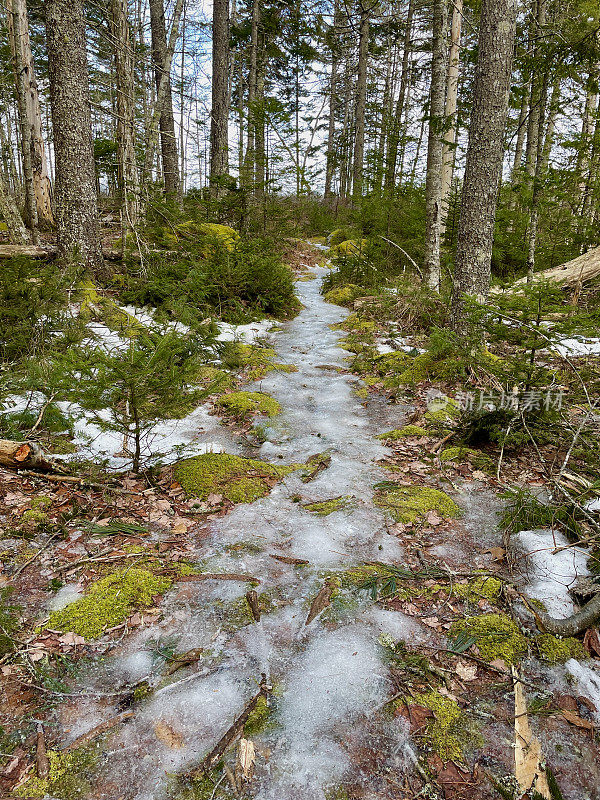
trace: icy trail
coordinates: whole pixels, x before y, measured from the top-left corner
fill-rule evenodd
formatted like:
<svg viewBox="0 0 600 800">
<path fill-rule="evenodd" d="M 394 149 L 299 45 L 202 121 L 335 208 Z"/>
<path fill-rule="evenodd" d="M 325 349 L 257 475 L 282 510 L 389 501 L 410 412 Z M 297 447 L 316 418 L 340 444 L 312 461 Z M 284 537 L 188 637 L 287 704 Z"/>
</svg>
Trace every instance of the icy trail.
<svg viewBox="0 0 600 800">
<path fill-rule="evenodd" d="M 310 483 L 302 483 L 296 472 L 260 501 L 239 507 L 213 523 L 210 536 L 196 554 L 211 571 L 245 572 L 260 577 L 259 591 L 272 595 L 274 610 L 256 623 L 229 634 L 223 628 L 222 605 L 243 597 L 249 587 L 241 582 L 188 583 L 172 590 L 162 603 L 162 621 L 139 630 L 86 679 L 100 692 L 148 677 L 152 686 L 160 686 L 165 662 L 152 656 L 151 645 L 158 640 L 179 652 L 203 646 L 206 655 L 199 670 L 182 681 L 177 672 L 171 685 L 160 688 L 137 707 L 134 719 L 111 739 L 110 764 L 103 795 L 141 800 L 168 796 L 169 775 L 193 767 L 224 733 L 252 695 L 263 671 L 275 688 L 273 724 L 261 739 L 254 796 L 263 800 L 320 800 L 343 779 L 370 781 L 353 770 L 352 749 L 375 744 L 389 766 L 397 770 L 411 754 L 401 718 L 375 724 L 370 713 L 390 695 L 390 685 L 376 637 L 383 631 L 397 638 L 426 641 L 428 629 L 399 613 L 350 602 L 326 628 L 319 618 L 305 626 L 309 605 L 323 583 L 323 572 L 370 560 L 397 561 L 403 556 L 397 538 L 387 532 L 385 516 L 372 506 L 372 485 L 385 475 L 374 463 L 388 452 L 374 436 L 403 422 L 400 407 L 389 407 L 390 419 L 374 421 L 355 395 L 358 379 L 338 372 L 348 354 L 337 345 L 342 334 L 329 328 L 348 314 L 344 309 L 325 303 L 319 293 L 320 279 L 297 283 L 304 310 L 269 339 L 279 361 L 296 365 L 297 373 L 272 372 L 256 387 L 277 397 L 284 410 L 268 429 L 259 457 L 280 463 L 294 463 L 327 449 L 332 463 Z M 71 740 L 116 713 L 115 705 L 99 699 L 79 703 L 75 723 L 70 719 Z M 306 503 L 348 494 L 357 498 L 350 506 L 323 518 L 309 513 L 292 499 L 296 494 Z M 156 736 L 156 724 L 167 725 L 177 734 L 179 747 L 169 747 Z M 300 568 L 271 559 L 270 553 L 307 559 L 310 565 Z M 321 278 L 325 270 L 317 267 L 315 274 Z M 229 452 L 240 452 L 232 441 Z"/>
</svg>

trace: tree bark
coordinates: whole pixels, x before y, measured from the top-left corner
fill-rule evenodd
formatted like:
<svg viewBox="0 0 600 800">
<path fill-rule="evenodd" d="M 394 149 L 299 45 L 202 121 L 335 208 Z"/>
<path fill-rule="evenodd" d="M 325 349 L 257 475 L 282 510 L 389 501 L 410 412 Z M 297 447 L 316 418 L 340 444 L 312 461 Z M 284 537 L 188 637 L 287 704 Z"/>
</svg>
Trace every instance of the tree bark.
<svg viewBox="0 0 600 800">
<path fill-rule="evenodd" d="M 353 198 L 361 198 L 363 190 L 363 172 L 365 129 L 366 101 L 367 97 L 367 74 L 370 28 L 369 11 L 361 7 L 360 21 L 358 62 L 356 92 L 355 119 L 355 135 L 353 159 L 352 192 Z"/>
<path fill-rule="evenodd" d="M 41 110 L 30 40 L 26 0 L 7 0 L 7 20 L 12 53 L 17 74 L 16 87 L 19 98 L 19 108 L 24 117 L 21 124 L 28 126 L 28 131 L 23 141 L 27 139 L 30 149 L 29 157 L 31 176 L 29 191 L 33 193 L 33 198 L 27 201 L 26 206 L 34 205 L 38 224 L 44 228 L 51 228 L 55 225 L 51 202 L 51 188 L 46 151 L 42 130 Z"/>
<path fill-rule="evenodd" d="M 210 149 L 210 174 L 211 190 L 214 196 L 221 194 L 218 184 L 219 178 L 228 173 L 228 129 L 229 107 L 229 0 L 214 0 L 213 5 L 212 32 L 212 93 L 211 116 Z"/>
<path fill-rule="evenodd" d="M 483 0 L 478 43 L 478 58 L 475 76 L 472 111 L 458 231 L 451 315 L 452 327 L 462 335 L 466 330 L 464 294 L 485 299 L 489 290 L 495 216 L 503 156 L 503 140 L 507 117 L 516 22 L 516 0 Z"/>
<path fill-rule="evenodd" d="M 339 56 L 339 28 L 340 22 L 339 15 L 339 0 L 334 0 L 333 26 L 330 32 L 331 68 L 329 88 L 329 112 L 327 142 L 326 167 L 324 193 L 324 198 L 328 199 L 332 194 L 332 187 L 336 157 L 336 116 L 338 105 L 337 91 Z"/>
<path fill-rule="evenodd" d="M 258 40 L 261 11 L 259 0 L 253 0 L 252 7 L 248 81 L 248 106 L 247 139 L 246 151 L 244 156 L 243 185 L 246 189 L 250 189 L 254 179 L 256 155 L 255 151 L 256 129 L 256 102 L 258 55 Z"/>
<path fill-rule="evenodd" d="M 54 470 L 56 466 L 44 451 L 39 443 L 34 441 L 23 442 L 0 439 L 0 465 L 13 469 L 31 469 Z"/>
<path fill-rule="evenodd" d="M 7 226 L 9 239 L 13 245 L 27 245 L 29 241 L 29 235 L 16 204 L 14 198 L 8 189 L 3 175 L 0 174 L 0 216 L 5 222 Z"/>
<path fill-rule="evenodd" d="M 170 70 L 174 48 L 168 47 L 167 42 L 164 7 L 163 0 L 149 0 L 153 62 L 157 95 L 157 103 L 160 110 L 159 125 L 164 190 L 166 195 L 176 196 L 179 190 L 179 163 L 174 121 L 172 93 Z M 183 3 L 179 3 L 179 18 L 174 14 L 173 25 L 177 25 L 178 30 Z"/>
<path fill-rule="evenodd" d="M 439 292 L 440 276 L 440 254 L 442 207 L 442 168 L 447 62 L 447 31 L 448 19 L 447 0 L 434 0 L 433 11 L 433 47 L 430 92 L 428 146 L 426 180 L 426 223 L 424 269 L 429 287 Z"/>
<path fill-rule="evenodd" d="M 442 217 L 440 229 L 440 238 L 444 236 L 454 169 L 456 149 L 457 127 L 457 112 L 458 90 L 460 71 L 460 49 L 462 18 L 463 0 L 454 0 L 451 27 L 450 46 L 448 58 L 448 65 L 445 110 L 445 131 L 443 143 L 442 162 Z"/>
<path fill-rule="evenodd" d="M 135 146 L 134 87 L 134 57 L 127 11 L 127 0 L 110 0 L 111 24 L 115 47 L 114 47 L 116 82 L 116 125 L 118 153 L 118 186 L 127 227 L 134 228 L 138 223 L 140 190 L 137 168 Z"/>
<path fill-rule="evenodd" d="M 46 0 L 46 28 L 55 160 L 55 193 L 57 224 L 57 241 L 60 259 L 64 262 L 77 261 L 94 271 L 103 266 L 99 234 L 95 168 L 91 128 L 83 0 Z"/>
</svg>

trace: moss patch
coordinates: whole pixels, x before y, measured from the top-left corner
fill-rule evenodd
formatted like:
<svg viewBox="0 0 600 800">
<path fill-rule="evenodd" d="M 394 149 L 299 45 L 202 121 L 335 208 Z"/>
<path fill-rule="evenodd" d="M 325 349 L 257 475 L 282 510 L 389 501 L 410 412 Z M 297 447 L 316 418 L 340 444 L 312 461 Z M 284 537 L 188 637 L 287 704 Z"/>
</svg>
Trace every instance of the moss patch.
<svg viewBox="0 0 600 800">
<path fill-rule="evenodd" d="M 440 462 L 461 462 L 467 460 L 475 467 L 482 470 L 489 469 L 493 466 L 493 462 L 491 458 L 485 454 L 477 450 L 471 448 L 460 446 L 456 446 L 444 449 L 440 455 Z"/>
<path fill-rule="evenodd" d="M 233 342 L 228 345 L 223 357 L 224 362 L 229 366 L 235 369 L 242 369 L 247 370 L 247 376 L 250 381 L 258 381 L 271 371 L 292 372 L 298 371 L 296 365 L 278 363 L 274 361 L 276 353 L 274 349 L 253 345 Z"/>
<path fill-rule="evenodd" d="M 338 497 L 303 505 L 304 509 L 319 516 L 326 516 L 336 511 L 341 510 L 350 506 L 355 498 L 351 495 L 344 495 Z"/>
<path fill-rule="evenodd" d="M 535 643 L 537 647 L 540 657 L 551 664 L 564 663 L 572 658 L 580 660 L 589 657 L 582 643 L 577 639 L 570 637 L 562 639 L 550 634 L 541 634 L 535 638 Z"/>
<path fill-rule="evenodd" d="M 254 709 L 249 716 L 243 728 L 243 735 L 247 738 L 260 734 L 266 729 L 269 723 L 269 718 L 271 714 L 271 708 L 266 697 L 261 696 L 258 701 Z"/>
<path fill-rule="evenodd" d="M 64 800 L 89 797 L 92 790 L 90 775 L 97 763 L 97 752 L 96 747 L 86 747 L 70 752 L 47 751 L 49 762 L 49 775 L 45 780 L 33 775 L 17 789 L 12 792 L 17 797 L 43 797 L 47 795 Z"/>
<path fill-rule="evenodd" d="M 408 437 L 419 437 L 428 435 L 427 431 L 423 428 L 416 425 L 410 424 L 398 429 L 397 429 L 378 435 L 376 438 L 389 441 L 394 441 Z"/>
<path fill-rule="evenodd" d="M 454 595 L 462 599 L 466 599 L 472 602 L 477 602 L 478 600 L 485 599 L 493 603 L 498 601 L 503 586 L 502 581 L 489 576 L 482 576 L 474 579 L 465 584 L 456 584 L 451 588 Z"/>
<path fill-rule="evenodd" d="M 156 576 L 144 569 L 131 568 L 113 573 L 92 584 L 88 589 L 85 596 L 68 605 L 63 609 L 52 613 L 47 624 L 48 628 L 66 632 L 70 631 L 89 639 L 97 638 L 107 629 L 119 624 L 126 619 L 133 610 L 153 605 L 153 597 L 162 593 L 171 586 L 171 581 L 164 577 Z"/>
<path fill-rule="evenodd" d="M 324 294 L 324 298 L 326 302 L 343 306 L 351 305 L 355 299 L 361 296 L 364 292 L 359 286 L 352 284 L 348 284 L 333 288 Z"/>
<path fill-rule="evenodd" d="M 460 516 L 461 510 L 457 504 L 444 492 L 430 487 L 402 486 L 392 483 L 384 482 L 375 487 L 377 491 L 374 500 L 374 504 L 389 511 L 397 522 L 408 524 L 413 523 L 424 517 L 427 512 L 436 511 L 440 516 L 454 518 Z"/>
<path fill-rule="evenodd" d="M 450 633 L 452 637 L 463 634 L 474 638 L 477 647 L 482 658 L 487 661 L 492 661 L 498 658 L 502 659 L 508 664 L 515 664 L 527 653 L 527 640 L 520 631 L 515 621 L 505 614 L 498 613 L 496 614 L 488 614 L 455 621 L 450 628 Z"/>
<path fill-rule="evenodd" d="M 192 221 L 188 221 L 175 226 L 176 237 L 183 239 L 207 240 L 208 248 L 210 240 L 217 241 L 229 251 L 233 251 L 240 238 L 239 234 L 232 228 L 226 225 L 211 223 L 197 223 Z"/>
<path fill-rule="evenodd" d="M 223 498 L 233 503 L 242 503 L 251 502 L 268 494 L 275 483 L 294 470 L 296 466 L 283 466 L 277 467 L 262 461 L 226 454 L 207 453 L 179 462 L 175 467 L 174 475 L 188 496 L 206 500 L 210 494 L 221 494 Z"/>
<path fill-rule="evenodd" d="M 276 416 L 281 413 L 281 406 L 275 399 L 264 393 L 260 392 L 250 392 L 240 391 L 226 394 L 222 396 L 216 401 L 215 405 L 225 410 L 237 418 L 245 418 L 254 413 L 258 413 L 270 417 Z"/>
<path fill-rule="evenodd" d="M 422 693 L 406 699 L 406 703 L 410 705 L 418 705 L 428 709 L 434 714 L 434 719 L 427 725 L 426 736 L 432 748 L 444 762 L 451 760 L 456 761 L 462 761 L 465 747 L 481 743 L 481 738 L 469 725 L 457 702 L 445 696 L 434 690 L 427 693 Z"/>
</svg>

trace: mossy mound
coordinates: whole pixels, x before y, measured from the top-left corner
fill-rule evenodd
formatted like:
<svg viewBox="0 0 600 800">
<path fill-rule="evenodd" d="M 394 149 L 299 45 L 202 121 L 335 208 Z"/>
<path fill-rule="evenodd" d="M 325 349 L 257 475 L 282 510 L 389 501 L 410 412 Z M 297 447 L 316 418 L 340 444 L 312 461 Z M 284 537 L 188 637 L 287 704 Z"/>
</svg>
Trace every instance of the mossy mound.
<svg viewBox="0 0 600 800">
<path fill-rule="evenodd" d="M 342 496 L 322 501 L 310 503 L 303 505 L 304 509 L 319 516 L 326 516 L 336 511 L 341 510 L 350 506 L 355 498 L 351 494 Z"/>
<path fill-rule="evenodd" d="M 270 371 L 292 372 L 297 371 L 297 367 L 293 365 L 277 363 L 274 359 L 276 354 L 274 349 L 253 345 L 233 342 L 228 344 L 227 348 L 223 356 L 223 360 L 230 368 L 247 370 L 247 376 L 250 381 L 257 381 L 264 377 Z"/>
<path fill-rule="evenodd" d="M 460 516 L 461 510 L 457 504 L 444 492 L 430 487 L 400 486 L 394 483 L 383 482 L 375 487 L 377 491 L 374 500 L 375 505 L 389 511 L 397 522 L 408 524 L 416 522 L 424 517 L 427 512 L 435 511 L 442 517 L 454 518 Z"/>
<path fill-rule="evenodd" d="M 345 284 L 347 285 L 338 286 L 331 289 L 324 294 L 324 298 L 326 302 L 343 306 L 351 305 L 355 299 L 359 297 L 363 294 L 363 290 L 359 286 L 352 284 Z"/>
<path fill-rule="evenodd" d="M 175 226 L 175 234 L 176 238 L 201 240 L 206 239 L 208 244 L 209 240 L 217 241 L 228 250 L 232 252 L 240 238 L 239 234 L 230 226 L 213 223 L 197 223 L 192 221 L 188 221 Z"/>
<path fill-rule="evenodd" d="M 442 463 L 449 462 L 458 462 L 469 461 L 476 469 L 485 470 L 489 470 L 493 465 L 492 459 L 483 452 L 464 446 L 452 446 L 454 447 L 445 448 L 440 455 L 440 460 Z"/>
<path fill-rule="evenodd" d="M 334 246 L 331 246 L 330 252 L 332 260 L 334 260 L 350 256 L 359 255 L 365 252 L 368 245 L 367 239 L 347 239 Z"/>
<path fill-rule="evenodd" d="M 399 384 L 412 385 L 428 380 L 434 379 L 452 381 L 464 376 L 468 365 L 458 357 L 446 357 L 438 360 L 431 352 L 427 351 L 415 356 L 409 366 L 399 374 L 397 379 Z"/>
<path fill-rule="evenodd" d="M 534 639 L 540 656 L 543 660 L 547 661 L 552 664 L 562 664 L 572 658 L 579 660 L 588 658 L 588 654 L 585 649 L 581 641 L 572 637 L 562 639 L 550 634 L 540 634 Z"/>
<path fill-rule="evenodd" d="M 322 235 L 318 235 L 316 236 L 310 237 L 308 240 L 310 243 L 319 245 L 323 245 L 327 244 L 327 237 Z"/>
<path fill-rule="evenodd" d="M 146 327 L 135 317 L 128 313 L 110 298 L 101 295 L 93 281 L 88 279 L 81 282 L 78 287 L 77 295 L 79 302 L 79 316 L 83 321 L 88 322 L 94 319 L 105 324 L 110 329 L 126 337 L 134 338 L 148 332 Z"/>
<path fill-rule="evenodd" d="M 267 495 L 275 483 L 294 470 L 296 466 L 275 466 L 259 460 L 249 459 L 225 453 L 220 454 L 208 453 L 180 461 L 175 467 L 174 476 L 181 485 L 187 496 L 205 500 L 211 494 L 219 494 L 232 503 L 249 503 Z"/>
<path fill-rule="evenodd" d="M 131 568 L 113 573 L 92 584 L 88 589 L 85 596 L 68 605 L 63 610 L 52 612 L 47 624 L 48 628 L 65 632 L 69 631 L 89 639 L 97 638 L 107 629 L 123 622 L 134 609 L 146 608 L 153 604 L 153 597 L 162 593 L 171 586 L 171 580 L 155 575 L 145 569 Z"/>
<path fill-rule="evenodd" d="M 336 229 L 331 232 L 328 237 L 327 240 L 330 247 L 334 247 L 340 244 L 345 241 L 352 239 L 355 234 L 353 230 L 349 228 L 339 228 L 341 229 Z"/>
<path fill-rule="evenodd" d="M 263 732 L 268 727 L 272 711 L 272 709 L 266 697 L 261 696 L 252 712 L 250 714 L 243 728 L 243 735 L 247 738 L 255 736 Z"/>
<path fill-rule="evenodd" d="M 243 419 L 255 413 L 261 414 L 270 417 L 280 414 L 282 409 L 278 401 L 266 394 L 261 392 L 251 392 L 240 391 L 229 393 L 221 396 L 215 403 L 215 405 L 225 410 L 233 416 Z"/>
<path fill-rule="evenodd" d="M 362 318 L 357 313 L 352 313 L 336 327 L 351 333 L 362 334 L 366 334 L 369 338 L 376 331 L 377 327 L 374 321 Z"/>
<path fill-rule="evenodd" d="M 472 602 L 476 602 L 482 599 L 487 600 L 492 603 L 497 602 L 502 591 L 503 583 L 499 580 L 490 576 L 483 576 L 472 579 L 467 584 L 455 584 L 452 588 L 452 593 L 456 596 L 462 599 L 466 599 Z"/>
<path fill-rule="evenodd" d="M 47 751 L 49 763 L 49 773 L 47 778 L 43 779 L 33 775 L 12 792 L 15 797 L 44 797 L 49 796 L 63 800 L 72 800 L 89 797 L 92 790 L 90 775 L 97 763 L 98 755 L 96 746 L 89 746 L 69 752 Z"/>
<path fill-rule="evenodd" d="M 402 428 L 393 430 L 379 435 L 376 438 L 386 441 L 394 441 L 409 437 L 416 437 L 427 436 L 428 434 L 426 430 L 420 426 L 409 424 Z"/>
<path fill-rule="evenodd" d="M 428 709 L 433 713 L 434 719 L 428 723 L 425 736 L 432 748 L 444 762 L 451 761 L 462 761 L 465 748 L 483 744 L 480 734 L 466 718 L 457 702 L 434 690 L 429 692 L 417 694 L 413 697 L 407 698 L 405 702 L 409 705 L 418 705 Z"/>
<path fill-rule="evenodd" d="M 526 654 L 528 646 L 526 638 L 520 631 L 514 620 L 502 613 L 496 613 L 472 617 L 467 619 L 454 621 L 450 629 L 450 636 L 456 636 L 462 634 L 473 638 L 481 656 L 486 661 L 492 661 L 498 658 L 502 659 L 508 664 L 515 664 Z"/>
</svg>

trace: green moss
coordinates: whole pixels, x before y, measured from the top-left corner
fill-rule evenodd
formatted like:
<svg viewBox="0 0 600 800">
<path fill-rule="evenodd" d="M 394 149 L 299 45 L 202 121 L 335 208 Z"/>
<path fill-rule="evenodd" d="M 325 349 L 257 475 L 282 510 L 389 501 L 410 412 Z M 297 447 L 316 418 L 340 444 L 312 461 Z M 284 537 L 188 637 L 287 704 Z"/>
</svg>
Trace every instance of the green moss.
<svg viewBox="0 0 600 800">
<path fill-rule="evenodd" d="M 238 391 L 223 395 L 216 401 L 215 405 L 226 410 L 235 417 L 244 418 L 254 413 L 257 413 L 272 417 L 281 413 L 281 406 L 275 399 L 264 393 L 260 392 L 252 392 Z"/>
<path fill-rule="evenodd" d="M 229 783 L 223 781 L 222 764 L 200 776 L 192 778 L 189 782 L 178 778 L 173 778 L 167 792 L 167 797 L 173 800 L 230 800 L 233 796 Z"/>
<path fill-rule="evenodd" d="M 85 321 L 96 319 L 102 322 L 109 328 L 125 336 L 133 338 L 147 332 L 145 326 L 135 317 L 129 314 L 110 298 L 101 295 L 92 280 L 84 280 L 79 284 L 78 293 L 80 302 L 79 317 Z"/>
<path fill-rule="evenodd" d="M 376 324 L 374 321 L 362 318 L 357 313 L 351 314 L 336 327 L 351 333 L 360 334 L 366 334 L 372 338 L 372 334 L 374 334 L 377 328 Z"/>
<path fill-rule="evenodd" d="M 355 499 L 352 495 L 344 495 L 334 498 L 328 499 L 328 500 L 305 504 L 303 508 L 310 512 L 315 514 L 318 516 L 326 516 L 336 511 L 349 507 Z"/>
<path fill-rule="evenodd" d="M 221 626 L 223 630 L 229 633 L 233 633 L 246 626 L 254 623 L 254 618 L 247 600 L 245 596 L 241 596 L 232 601 L 224 602 L 217 602 L 216 605 L 222 618 Z M 263 614 L 268 614 L 275 610 L 276 606 L 276 598 L 274 590 L 259 594 L 258 599 L 259 606 Z"/>
<path fill-rule="evenodd" d="M 47 795 L 64 800 L 89 797 L 92 790 L 90 779 L 90 774 L 96 765 L 98 756 L 96 747 L 87 747 L 68 752 L 61 752 L 50 750 L 47 753 L 50 765 L 48 778 L 41 779 L 33 775 L 12 793 L 17 797 L 43 797 Z"/>
<path fill-rule="evenodd" d="M 492 466 L 493 462 L 486 454 L 468 447 L 460 446 L 452 446 L 454 447 L 445 448 L 440 455 L 440 462 L 461 462 L 467 460 L 471 462 L 473 466 L 479 469 L 488 469 Z"/>
<path fill-rule="evenodd" d="M 353 284 L 346 284 L 348 285 L 337 286 L 325 293 L 324 298 L 326 302 L 343 306 L 351 305 L 355 299 L 361 296 L 364 292 L 360 287 Z"/>
<path fill-rule="evenodd" d="M 254 709 L 249 716 L 243 728 L 243 734 L 246 738 L 258 735 L 264 731 L 268 726 L 272 710 L 266 697 L 261 696 L 258 701 Z"/>
<path fill-rule="evenodd" d="M 406 698 L 406 703 L 410 705 L 418 705 L 429 709 L 434 715 L 434 719 L 428 723 L 425 735 L 432 748 L 444 762 L 451 760 L 456 761 L 462 761 L 465 747 L 481 743 L 480 737 L 470 727 L 464 715 L 457 702 L 434 690 L 427 693 L 416 694 L 413 698 Z"/>
<path fill-rule="evenodd" d="M 171 581 L 164 577 L 156 576 L 144 569 L 132 568 L 113 573 L 92 584 L 88 589 L 84 597 L 68 605 L 63 609 L 52 613 L 47 624 L 48 628 L 63 631 L 70 631 L 80 635 L 87 639 L 99 638 L 106 629 L 117 625 L 126 619 L 133 610 L 152 606 L 154 596 L 162 593 L 171 586 Z"/>
<path fill-rule="evenodd" d="M 224 453 L 220 454 L 208 453 L 180 461 L 175 467 L 174 475 L 188 496 L 206 500 L 210 494 L 222 494 L 225 499 L 233 503 L 242 503 L 251 502 L 270 493 L 273 484 L 295 469 L 295 466 L 275 466 L 265 462 Z"/>
<path fill-rule="evenodd" d="M 193 239 L 202 241 L 202 239 L 211 240 L 216 240 L 228 250 L 232 252 L 240 238 L 239 234 L 232 228 L 226 225 L 211 223 L 197 223 L 192 221 L 188 221 L 175 226 L 176 237 L 175 241 L 180 238 L 187 239 Z"/>
<path fill-rule="evenodd" d="M 397 522 L 404 523 L 413 523 L 424 517 L 427 512 L 436 511 L 441 517 L 460 517 L 461 511 L 457 504 L 444 492 L 430 487 L 404 486 L 386 482 L 376 486 L 377 492 L 374 499 L 375 505 L 389 511 Z"/>
<path fill-rule="evenodd" d="M 350 800 L 347 790 L 343 786 L 330 787 L 332 788 L 325 789 L 324 794 L 325 800 Z"/>
<path fill-rule="evenodd" d="M 43 510 L 39 509 L 33 509 L 23 512 L 21 519 L 23 522 L 40 524 L 44 523 L 48 521 L 48 515 Z"/>
<path fill-rule="evenodd" d="M 307 240 L 311 243 L 325 245 L 327 242 L 327 236 L 318 235 L 316 236 L 311 237 Z"/>
<path fill-rule="evenodd" d="M 275 363 L 275 350 L 259 346 L 239 343 L 229 343 L 223 358 L 225 363 L 235 369 L 247 369 L 248 380 L 257 381 L 264 377 L 270 371 L 294 372 L 298 370 L 295 365 Z"/>
<path fill-rule="evenodd" d="M 363 254 L 368 246 L 368 241 L 365 239 L 355 239 L 348 239 L 330 247 L 330 257 L 334 260 L 344 257 Z"/>
<path fill-rule="evenodd" d="M 535 639 L 535 643 L 537 647 L 541 658 L 553 664 L 564 663 L 572 658 L 580 660 L 588 658 L 588 654 L 580 641 L 572 637 L 562 639 L 550 634 L 540 634 Z"/>
<path fill-rule="evenodd" d="M 426 430 L 420 426 L 409 424 L 402 428 L 386 432 L 377 436 L 376 438 L 384 440 L 393 441 L 408 437 L 427 436 L 428 434 Z"/>
<path fill-rule="evenodd" d="M 502 581 L 489 576 L 482 576 L 473 579 L 465 584 L 455 584 L 452 588 L 452 593 L 456 596 L 463 599 L 467 599 L 472 602 L 476 602 L 481 599 L 485 599 L 493 603 L 497 602 L 503 587 Z"/>
<path fill-rule="evenodd" d="M 338 245 L 347 240 L 351 239 L 354 233 L 350 228 L 340 228 L 334 230 L 329 234 L 328 238 L 328 242 L 330 247 L 334 247 Z"/>
<path fill-rule="evenodd" d="M 482 659 L 492 661 L 499 658 L 510 664 L 516 663 L 527 653 L 527 640 L 520 631 L 514 620 L 502 613 L 482 615 L 455 621 L 450 628 L 450 635 L 454 637 L 461 634 L 473 637 Z"/>
</svg>

